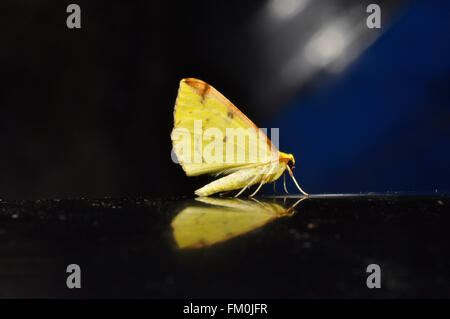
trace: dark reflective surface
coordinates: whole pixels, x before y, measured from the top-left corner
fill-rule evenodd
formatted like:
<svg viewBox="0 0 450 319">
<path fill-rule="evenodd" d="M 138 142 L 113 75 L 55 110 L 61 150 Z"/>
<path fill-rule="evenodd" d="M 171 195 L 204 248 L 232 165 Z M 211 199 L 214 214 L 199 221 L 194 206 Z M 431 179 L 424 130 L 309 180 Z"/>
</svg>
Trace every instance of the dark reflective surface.
<svg viewBox="0 0 450 319">
<path fill-rule="evenodd" d="M 277 218 L 293 215 L 295 206 L 308 198 L 301 198 L 291 206 L 286 205 L 286 201 L 283 201 L 284 205 L 271 201 L 265 200 L 261 201 L 254 199 L 245 200 L 238 198 L 230 198 L 226 199 L 222 198 L 200 197 L 195 199 L 196 201 L 207 205 L 189 204 L 177 214 L 171 223 L 174 238 L 179 248 L 183 249 L 188 248 L 204 248 L 233 238 L 259 228 Z"/>
<path fill-rule="evenodd" d="M 89 199 L 0 202 L 0 297 L 275 297 L 375 297 L 450 296 L 450 243 L 449 239 L 450 219 L 450 198 L 443 196 L 358 196 L 311 198 L 298 203 L 294 211 L 289 209 L 300 198 L 268 199 L 255 201 L 214 198 L 202 202 L 192 199 L 153 200 L 149 199 Z M 66 266 L 73 263 L 80 264 L 82 271 L 82 288 L 77 290 L 66 289 Z M 382 288 L 375 291 L 366 287 L 366 266 L 372 263 L 380 264 L 382 272 Z"/>
</svg>

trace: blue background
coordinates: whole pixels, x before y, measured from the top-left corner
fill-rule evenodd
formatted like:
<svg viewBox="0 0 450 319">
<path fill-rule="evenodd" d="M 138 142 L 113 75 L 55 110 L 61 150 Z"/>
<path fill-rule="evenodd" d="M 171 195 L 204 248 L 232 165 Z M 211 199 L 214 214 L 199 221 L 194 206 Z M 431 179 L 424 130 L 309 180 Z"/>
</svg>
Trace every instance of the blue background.
<svg viewBox="0 0 450 319">
<path fill-rule="evenodd" d="M 401 191 L 430 192 L 450 190 L 450 42 L 450 4 L 445 1 L 422 1 L 405 7 L 394 20 L 391 27 L 355 61 L 347 69 L 288 104 L 285 111 L 269 122 L 268 127 L 280 127 L 280 149 L 296 156 L 296 177 L 307 192 L 370 192 Z M 295 186 L 291 183 L 290 190 Z"/>
</svg>

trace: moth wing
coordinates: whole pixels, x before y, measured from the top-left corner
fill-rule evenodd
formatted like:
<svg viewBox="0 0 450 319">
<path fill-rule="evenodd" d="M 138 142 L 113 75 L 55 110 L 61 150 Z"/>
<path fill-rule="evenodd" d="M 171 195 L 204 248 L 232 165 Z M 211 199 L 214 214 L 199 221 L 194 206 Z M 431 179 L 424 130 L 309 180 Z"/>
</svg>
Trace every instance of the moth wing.
<svg viewBox="0 0 450 319">
<path fill-rule="evenodd" d="M 218 173 L 223 172 L 227 174 L 242 167 L 261 164 L 272 161 L 279 155 L 276 148 L 262 131 L 223 95 L 214 88 L 203 81 L 193 78 L 181 79 L 175 106 L 174 115 L 174 126 L 171 136 L 174 152 L 187 175 L 192 176 L 208 173 Z M 232 139 L 227 137 L 227 128 L 234 129 L 235 135 Z M 227 152 L 227 147 L 232 148 L 233 152 Z M 201 129 L 200 128 L 197 121 L 201 121 Z M 216 143 L 212 149 L 210 143 Z M 232 158 L 226 157 L 231 154 Z"/>
<path fill-rule="evenodd" d="M 274 219 L 283 216 L 282 213 L 287 210 L 279 205 L 271 203 L 266 206 L 257 205 L 256 203 L 237 200 L 208 201 L 207 199 L 198 200 L 212 206 L 205 206 L 207 207 L 193 205 L 185 208 L 172 220 L 171 225 L 173 229 L 173 234 L 179 248 L 199 248 L 212 245 L 246 233 L 262 226 Z"/>
</svg>

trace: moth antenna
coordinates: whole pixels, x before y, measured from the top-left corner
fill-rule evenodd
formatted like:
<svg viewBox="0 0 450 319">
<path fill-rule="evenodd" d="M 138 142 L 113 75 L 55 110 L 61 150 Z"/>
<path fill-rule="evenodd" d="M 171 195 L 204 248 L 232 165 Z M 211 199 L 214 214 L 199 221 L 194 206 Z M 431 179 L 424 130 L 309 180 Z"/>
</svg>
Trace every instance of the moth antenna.
<svg viewBox="0 0 450 319">
<path fill-rule="evenodd" d="M 274 181 L 273 184 L 273 189 L 275 194 L 278 195 L 279 194 L 276 189 L 276 181 Z"/>
<path fill-rule="evenodd" d="M 283 182 L 284 190 L 286 194 L 289 194 L 288 190 L 287 192 L 286 179 L 285 174 L 283 174 Z"/>
<path fill-rule="evenodd" d="M 296 180 L 290 167 L 288 165 L 286 166 L 288 170 L 290 175 L 298 189 L 306 196 L 309 197 L 309 194 L 303 191 L 302 188 L 301 188 Z"/>
<path fill-rule="evenodd" d="M 295 208 L 298 204 L 304 200 L 308 199 L 308 197 L 304 197 L 298 200 L 298 201 L 294 203 L 295 204 L 291 206 L 291 208 Z"/>
<path fill-rule="evenodd" d="M 296 202 L 290 207 L 287 209 L 287 213 L 292 212 L 297 205 L 304 200 L 308 199 L 310 197 L 304 197 L 300 199 Z"/>
</svg>

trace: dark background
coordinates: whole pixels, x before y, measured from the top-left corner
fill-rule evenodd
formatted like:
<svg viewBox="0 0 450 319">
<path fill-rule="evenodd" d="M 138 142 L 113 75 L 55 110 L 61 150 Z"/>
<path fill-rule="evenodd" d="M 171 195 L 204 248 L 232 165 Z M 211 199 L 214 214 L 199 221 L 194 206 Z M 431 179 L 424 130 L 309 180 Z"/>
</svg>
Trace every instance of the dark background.
<svg viewBox="0 0 450 319">
<path fill-rule="evenodd" d="M 0 1 L 0 61 L 1 65 L 0 114 L 0 297 L 191 297 L 241 297 L 264 298 L 335 297 L 449 297 L 450 242 L 448 240 L 450 195 L 450 90 L 450 6 L 448 1 L 376 1 L 382 8 L 382 29 L 368 29 L 366 7 L 371 1 L 294 0 L 153 2 L 149 1 L 6 1 Z M 178 249 L 172 222 L 189 207 L 194 211 L 201 203 L 192 199 L 194 189 L 211 180 L 208 176 L 189 178 L 171 159 L 172 114 L 179 81 L 185 77 L 197 77 L 213 85 L 261 127 L 280 127 L 280 150 L 296 155 L 296 175 L 305 190 L 314 195 L 298 204 L 292 217 L 275 218 L 263 226 L 203 249 Z M 228 224 L 219 219 L 191 218 L 181 225 L 186 232 L 199 224 L 213 233 Z M 81 5 L 81 30 L 66 28 L 66 6 L 72 2 Z M 382 269 L 382 289 L 366 289 L 367 265 L 377 263 Z M 74 262 L 82 268 L 82 289 L 67 289 L 67 266 Z M 299 200 L 294 197 L 258 200 L 278 204 L 287 209 Z M 213 215 L 224 207 L 205 204 Z M 346 195 L 345 193 L 380 192 L 389 194 Z"/>
<path fill-rule="evenodd" d="M 449 85 L 450 75 L 450 7 L 447 1 L 377 1 L 382 11 L 382 29 L 369 29 L 365 26 L 367 1 L 310 1 L 304 0 L 248 1 L 37 1 L 1 1 L 0 6 L 0 57 L 2 81 L 0 88 L 0 197 L 4 199 L 123 196 L 165 196 L 189 193 L 211 179 L 207 177 L 187 178 L 179 166 L 170 161 L 171 142 L 169 136 L 173 123 L 172 113 L 179 81 L 183 77 L 197 77 L 213 85 L 233 102 L 259 126 L 280 128 L 280 150 L 294 154 L 297 162 L 296 176 L 309 193 L 410 191 L 419 192 L 449 191 L 450 187 L 449 151 L 450 133 Z M 81 6 L 81 29 L 68 29 L 66 7 L 72 2 Z"/>
</svg>

